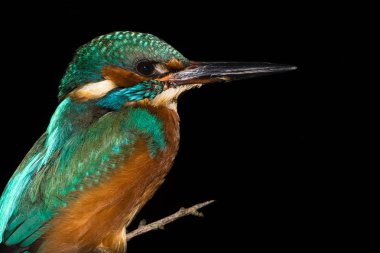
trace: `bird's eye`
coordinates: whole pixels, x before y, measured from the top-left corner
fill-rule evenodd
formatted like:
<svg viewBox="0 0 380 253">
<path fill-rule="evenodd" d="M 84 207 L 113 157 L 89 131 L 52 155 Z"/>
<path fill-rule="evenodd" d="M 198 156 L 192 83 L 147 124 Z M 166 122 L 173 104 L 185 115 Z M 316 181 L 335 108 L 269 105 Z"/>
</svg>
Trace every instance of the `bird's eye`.
<svg viewBox="0 0 380 253">
<path fill-rule="evenodd" d="M 136 68 L 139 73 L 145 76 L 152 76 L 155 72 L 155 63 L 153 62 L 139 62 Z"/>
</svg>

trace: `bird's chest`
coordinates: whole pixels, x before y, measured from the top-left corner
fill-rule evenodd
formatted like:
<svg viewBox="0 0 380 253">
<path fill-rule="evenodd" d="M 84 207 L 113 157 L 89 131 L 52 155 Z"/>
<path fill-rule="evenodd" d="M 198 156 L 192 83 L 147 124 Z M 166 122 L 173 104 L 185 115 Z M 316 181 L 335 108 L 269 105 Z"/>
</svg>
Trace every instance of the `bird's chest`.
<svg viewBox="0 0 380 253">
<path fill-rule="evenodd" d="M 133 146 L 133 151 L 124 159 L 120 162 L 118 167 L 108 174 L 100 184 L 80 193 L 68 206 L 60 212 L 59 219 L 53 219 L 50 223 L 50 227 L 47 239 L 45 241 L 47 249 L 54 249 L 54 243 L 50 245 L 49 243 L 59 241 L 63 238 L 71 238 L 72 241 L 86 241 L 88 247 L 93 248 L 101 244 L 107 244 L 107 238 L 118 238 L 116 242 L 124 242 L 124 229 L 131 221 L 136 214 L 148 200 L 152 197 L 154 193 L 163 182 L 171 167 L 178 149 L 179 139 L 179 123 L 178 116 L 175 111 L 169 110 L 160 110 L 153 108 L 149 111 L 161 119 L 163 123 L 162 128 L 164 135 L 164 146 L 154 153 L 149 145 L 149 141 L 150 137 L 136 140 Z M 158 132 L 156 138 L 160 138 Z M 151 131 L 154 133 L 155 129 Z"/>
<path fill-rule="evenodd" d="M 120 130 L 120 124 L 125 124 L 126 131 L 133 129 L 142 138 L 137 138 L 122 151 L 117 150 L 118 154 L 125 152 L 126 156 L 120 155 L 116 158 L 112 156 L 106 160 L 118 165 L 104 173 L 98 183 L 82 191 L 76 191 L 66 208 L 61 209 L 59 213 L 49 223 L 49 229 L 44 240 L 45 252 L 53 252 L 58 246 L 54 243 L 69 240 L 73 242 L 86 242 L 78 252 L 84 252 L 88 249 L 93 249 L 99 245 L 106 245 L 111 242 L 110 248 L 116 248 L 125 243 L 124 230 L 136 214 L 149 199 L 163 182 L 171 167 L 178 149 L 179 141 L 179 121 L 177 113 L 173 110 L 162 108 L 147 108 L 147 112 L 136 110 L 131 110 L 125 115 L 119 114 L 121 118 L 127 116 L 130 121 L 126 123 L 123 119 L 119 120 L 113 116 L 110 122 L 107 118 L 97 124 L 100 132 L 98 145 L 93 145 L 94 141 L 83 144 L 82 149 L 88 144 L 89 147 L 100 146 L 109 142 L 110 148 L 117 143 L 123 143 L 118 137 L 125 136 L 123 130 Z M 113 138 L 115 133 L 114 129 L 120 131 L 117 139 Z M 163 124 L 157 125 L 152 115 L 158 119 Z M 96 131 L 91 136 L 97 136 Z M 79 158 L 86 159 L 85 155 Z M 113 121 L 113 125 L 107 124 Z"/>
<path fill-rule="evenodd" d="M 153 153 L 149 139 L 143 139 L 136 142 L 134 149 L 134 153 L 121 166 L 117 173 L 111 178 L 110 183 L 120 184 L 118 188 L 123 189 L 120 193 L 119 210 L 118 212 L 125 213 L 124 219 L 122 223 L 127 224 L 131 221 L 133 217 L 152 196 L 157 189 L 162 184 L 172 165 L 178 150 L 179 144 L 179 119 L 177 113 L 169 109 L 151 109 L 152 112 L 163 121 L 162 130 L 164 137 L 164 146 L 158 151 Z M 113 188 L 111 185 L 107 188 Z"/>
</svg>

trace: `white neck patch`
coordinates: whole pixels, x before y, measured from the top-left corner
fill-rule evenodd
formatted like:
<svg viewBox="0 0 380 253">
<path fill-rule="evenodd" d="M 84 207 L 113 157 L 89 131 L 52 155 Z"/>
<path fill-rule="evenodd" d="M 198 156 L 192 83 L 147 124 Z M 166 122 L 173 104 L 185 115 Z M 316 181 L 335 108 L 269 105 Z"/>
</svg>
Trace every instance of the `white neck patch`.
<svg viewBox="0 0 380 253">
<path fill-rule="evenodd" d="M 78 99 L 86 99 L 84 100 L 100 98 L 105 95 L 110 91 L 118 87 L 115 83 L 110 80 L 104 80 L 99 82 L 93 83 L 89 83 L 71 92 L 72 96 Z"/>
<path fill-rule="evenodd" d="M 188 90 L 193 88 L 198 87 L 198 88 L 202 86 L 202 84 L 194 84 L 190 85 L 185 85 L 176 87 L 172 87 L 164 91 L 156 96 L 151 102 L 154 106 L 165 106 L 173 110 L 177 111 L 177 100 L 179 96 L 179 95 Z"/>
</svg>

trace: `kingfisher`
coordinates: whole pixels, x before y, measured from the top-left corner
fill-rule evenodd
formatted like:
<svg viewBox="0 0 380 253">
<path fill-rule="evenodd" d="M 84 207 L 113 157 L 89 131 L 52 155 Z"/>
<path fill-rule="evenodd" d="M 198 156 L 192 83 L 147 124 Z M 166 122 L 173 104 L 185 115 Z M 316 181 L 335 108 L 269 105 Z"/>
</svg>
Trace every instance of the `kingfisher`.
<svg viewBox="0 0 380 253">
<path fill-rule="evenodd" d="M 177 111 L 177 99 L 186 91 L 206 84 L 236 80 L 274 73 L 285 72 L 296 68 L 292 66 L 267 63 L 243 62 L 202 62 L 190 61 L 163 40 L 151 34 L 122 31 L 99 36 L 77 50 L 59 85 L 59 104 L 52 116 L 47 129 L 31 148 L 9 181 L 0 199 L 0 252 L 16 253 L 75 253 L 100 252 L 121 253 L 126 251 L 126 229 L 135 216 L 163 182 L 172 165 L 179 147 L 179 117 Z"/>
</svg>

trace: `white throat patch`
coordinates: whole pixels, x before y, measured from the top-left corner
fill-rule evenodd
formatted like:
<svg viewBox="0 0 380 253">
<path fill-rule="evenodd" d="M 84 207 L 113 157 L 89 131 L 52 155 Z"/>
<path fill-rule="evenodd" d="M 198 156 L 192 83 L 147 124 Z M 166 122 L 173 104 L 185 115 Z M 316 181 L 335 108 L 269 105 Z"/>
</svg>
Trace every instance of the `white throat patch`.
<svg viewBox="0 0 380 253">
<path fill-rule="evenodd" d="M 172 87 L 166 90 L 159 94 L 151 101 L 154 106 L 165 106 L 173 110 L 177 111 L 177 100 L 180 94 L 184 92 L 193 88 L 198 87 L 198 88 L 202 86 L 202 84 L 193 84 L 191 85 L 185 85 L 176 87 Z"/>
</svg>

